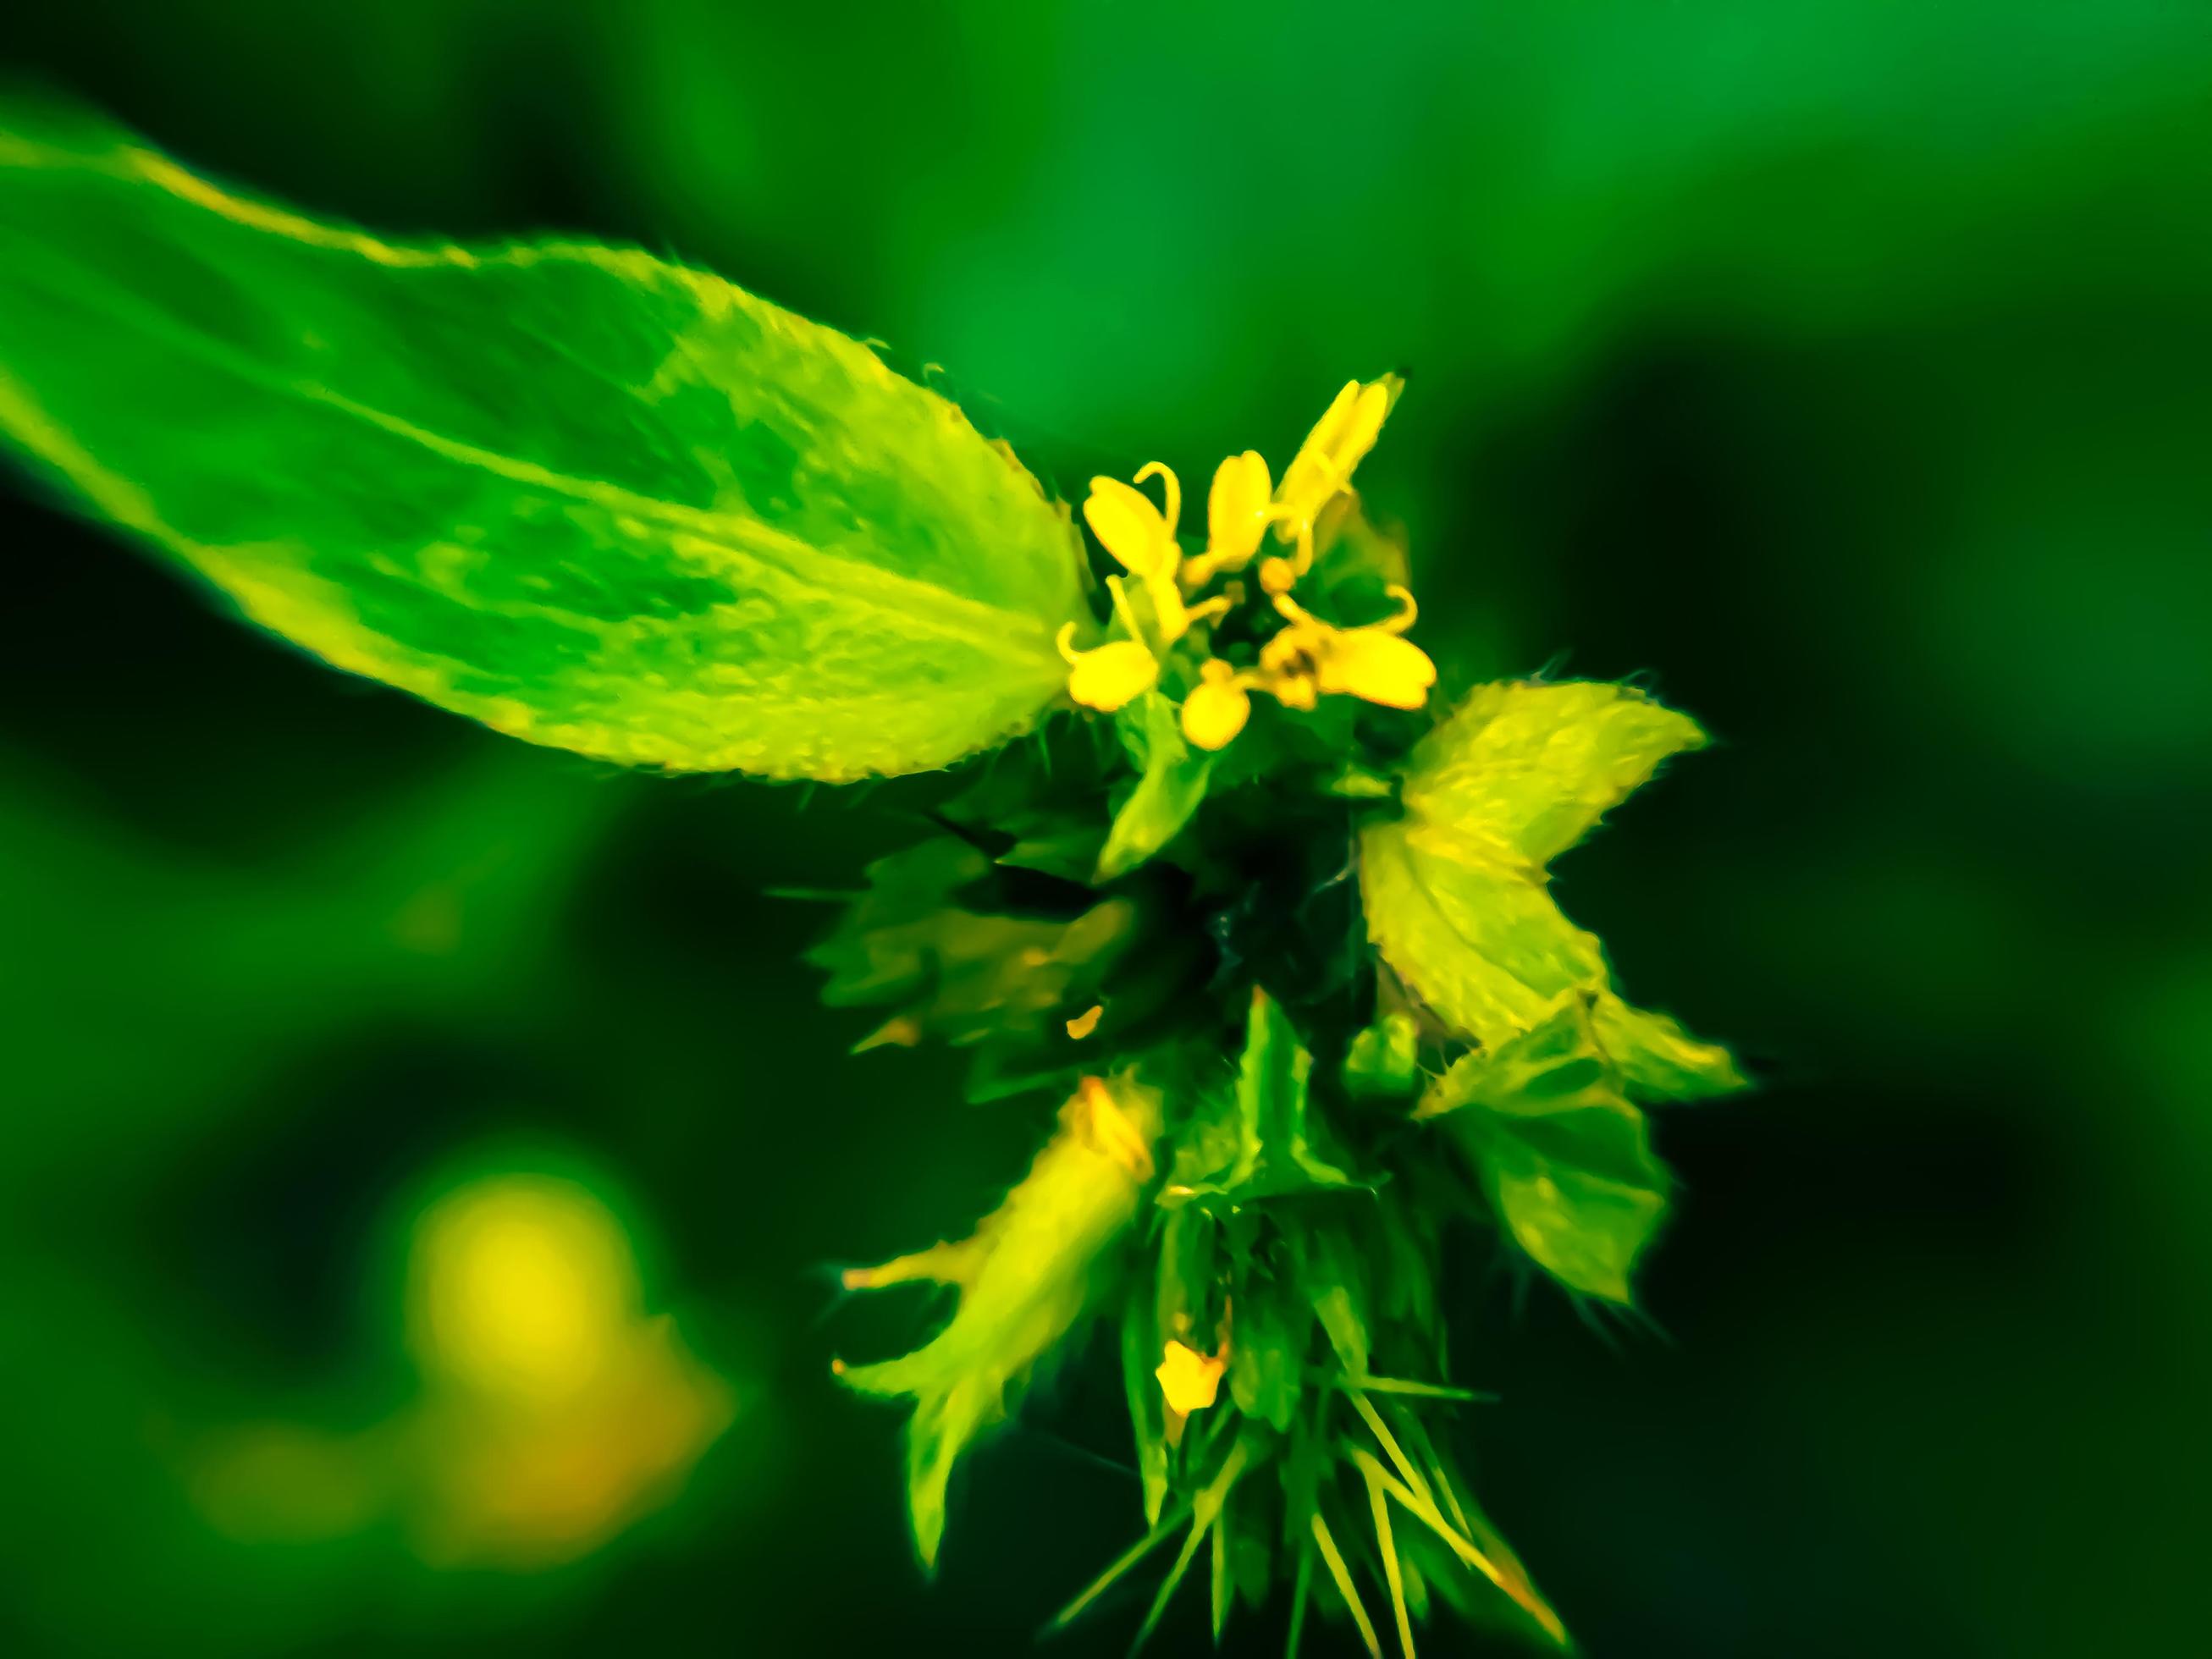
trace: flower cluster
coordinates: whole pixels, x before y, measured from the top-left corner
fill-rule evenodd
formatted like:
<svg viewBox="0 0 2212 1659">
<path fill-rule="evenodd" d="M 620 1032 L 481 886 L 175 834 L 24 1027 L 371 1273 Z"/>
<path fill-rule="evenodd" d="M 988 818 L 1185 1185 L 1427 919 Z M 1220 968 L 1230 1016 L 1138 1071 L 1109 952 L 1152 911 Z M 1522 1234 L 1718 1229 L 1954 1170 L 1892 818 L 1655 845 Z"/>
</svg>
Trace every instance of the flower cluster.
<svg viewBox="0 0 2212 1659">
<path fill-rule="evenodd" d="M 1088 650 L 1073 649 L 1073 627 L 1062 630 L 1060 649 L 1070 663 L 1069 694 L 1076 703 L 1109 713 L 1122 708 L 1182 670 L 1181 730 L 1190 744 L 1210 752 L 1225 748 L 1247 726 L 1254 690 L 1266 693 L 1288 709 L 1311 711 L 1322 696 L 1346 696 L 1401 710 L 1422 708 L 1437 676 L 1429 657 L 1405 636 L 1418 612 L 1411 592 L 1395 585 L 1389 590 L 1399 613 L 1378 623 L 1346 628 L 1318 617 L 1294 597 L 1297 585 L 1314 568 L 1317 527 L 1326 509 L 1350 491 L 1352 471 L 1373 447 L 1401 382 L 1391 375 L 1370 383 L 1347 382 L 1305 441 L 1277 486 L 1263 456 L 1250 450 L 1222 461 L 1209 489 L 1206 550 L 1187 558 L 1177 539 L 1182 496 L 1177 475 L 1163 463 L 1149 463 L 1130 482 L 1093 477 L 1083 513 L 1096 538 L 1124 572 L 1106 580 L 1120 635 Z M 1264 606 L 1275 624 L 1249 663 L 1212 653 L 1212 625 L 1232 613 Z M 1136 487 L 1156 477 L 1163 486 L 1159 506 Z M 1287 553 L 1258 556 L 1270 534 Z M 1195 659 L 1183 646 L 1196 640 L 1207 647 Z"/>
<path fill-rule="evenodd" d="M 1191 1573 L 1206 1570 L 1216 1641 L 1234 1601 L 1287 1593 L 1293 1655 L 1308 1614 L 1346 1620 L 1372 1659 L 1384 1651 L 1380 1607 L 1407 1659 L 1418 1623 L 1442 1611 L 1560 1651 L 1566 1627 L 1474 1498 L 1450 1414 L 1481 1397 L 1451 1377 L 1447 1264 L 1473 1245 L 1542 1275 L 1591 1307 L 1633 1308 L 1635 1269 L 1665 1217 L 1671 1185 L 1644 1109 L 1743 1086 L 1729 1052 L 1622 996 L 1596 939 L 1558 909 L 1547 866 L 1668 759 L 1705 741 L 1695 722 L 1627 686 L 1532 679 L 1476 687 L 1449 711 L 1431 706 L 1436 668 L 1407 635 L 1416 618 L 1404 547 L 1369 521 L 1351 487 L 1400 390 L 1392 377 L 1344 386 L 1278 482 L 1257 452 L 1229 457 L 1213 475 L 1202 548 L 1181 543 L 1182 484 L 1163 463 L 1091 483 L 1082 510 L 1107 567 L 1108 631 L 1078 650 L 1076 623 L 1060 634 L 1072 709 L 967 779 L 933 814 L 939 836 L 878 863 L 813 960 L 830 972 L 830 999 L 893 1011 L 862 1047 L 939 1041 L 969 1052 L 971 1100 L 1060 1102 L 1059 1127 L 1028 1176 L 970 1237 L 846 1274 L 857 1291 L 926 1279 L 958 1291 L 951 1319 L 909 1354 L 837 1371 L 858 1392 L 908 1402 L 908 1498 L 922 1559 L 936 1560 L 953 1465 L 1096 1325 L 1115 1331 L 1145 1531 L 1054 1621 L 1065 1626 L 1157 1558 L 1165 1560 L 1135 1636 L 1141 1646 Z"/>
</svg>

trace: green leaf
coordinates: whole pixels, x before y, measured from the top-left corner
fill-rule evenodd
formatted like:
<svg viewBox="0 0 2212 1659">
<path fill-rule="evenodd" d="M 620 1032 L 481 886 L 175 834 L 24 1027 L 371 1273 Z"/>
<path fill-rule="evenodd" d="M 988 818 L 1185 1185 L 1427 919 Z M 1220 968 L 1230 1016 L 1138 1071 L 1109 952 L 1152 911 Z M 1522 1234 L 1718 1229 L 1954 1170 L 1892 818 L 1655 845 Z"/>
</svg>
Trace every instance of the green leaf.
<svg viewBox="0 0 2212 1659">
<path fill-rule="evenodd" d="M 1378 621 L 1401 609 L 1389 590 L 1410 584 L 1410 562 L 1402 530 L 1378 526 L 1367 518 L 1357 496 L 1348 492 L 1338 496 L 1316 525 L 1316 558 L 1313 568 L 1300 584 L 1300 592 L 1318 602 L 1329 616 L 1350 626 Z"/>
<path fill-rule="evenodd" d="M 1187 1189 L 1240 1204 L 1321 1189 L 1365 1187 L 1333 1159 L 1327 1148 L 1325 1127 L 1313 1112 L 1309 1086 L 1313 1061 L 1286 1012 L 1265 991 L 1255 987 L 1243 1051 L 1233 1096 L 1233 1120 L 1220 1113 L 1194 1120 L 1186 1145 L 1222 1151 L 1235 1147 L 1229 1166 L 1209 1170 L 1203 1179 L 1178 1181 Z M 1233 1125 L 1233 1140 L 1223 1133 L 1224 1124 Z"/>
<path fill-rule="evenodd" d="M 1401 1649 L 1407 1659 L 1413 1659 L 1415 1649 L 1401 1559 L 1394 1537 L 1378 1466 L 1370 1457 L 1361 1464 L 1370 1498 L 1370 1518 L 1390 1599 Z"/>
<path fill-rule="evenodd" d="M 1302 1254 L 1297 1267 L 1297 1280 L 1306 1288 L 1317 1318 L 1345 1375 L 1355 1376 L 1368 1375 L 1372 1328 L 1361 1254 L 1354 1245 L 1332 1228 L 1315 1228 L 1300 1237 Z"/>
<path fill-rule="evenodd" d="M 1092 878 L 1108 830 L 1097 808 L 1121 757 L 1120 745 L 1092 722 L 1066 718 L 1048 723 L 1028 741 L 1007 745 L 984 760 L 933 815 L 1008 868 L 1030 869 L 1084 886 Z"/>
<path fill-rule="evenodd" d="M 1430 1528 L 1429 1538 L 1444 1544 L 1450 1555 L 1500 1591 L 1554 1646 L 1571 1651 L 1573 1645 L 1557 1613 L 1537 1589 L 1522 1561 L 1473 1498 L 1413 1412 L 1393 1407 L 1399 1434 L 1429 1470 L 1426 1480 L 1419 1482 L 1409 1510 Z M 1445 1571 L 1431 1579 L 1463 1617 L 1480 1618 L 1479 1607 L 1462 1593 L 1457 1576 Z"/>
<path fill-rule="evenodd" d="M 1482 688 L 1415 749 L 1402 787 L 1404 815 L 1362 830 L 1362 890 L 1370 939 L 1411 991 L 1449 1024 L 1492 1048 L 1536 1024 L 1562 993 L 1578 990 L 1597 1000 L 1602 1038 L 1632 1089 L 1648 1098 L 1692 1098 L 1741 1086 L 1744 1080 L 1724 1050 L 1692 1040 L 1673 1021 L 1620 1002 L 1597 939 L 1569 921 L 1547 891 L 1546 866 L 1674 753 L 1701 746 L 1705 737 L 1693 722 L 1623 685 L 1578 682 L 1558 684 L 1507 682 Z"/>
<path fill-rule="evenodd" d="M 1240 1437 L 1193 1503 L 1191 1527 L 1183 1546 L 1163 1582 L 1131 1645 L 1132 1655 L 1140 1651 L 1158 1626 L 1198 1550 L 1218 1525 L 1231 1491 L 1253 1456 L 1251 1443 Z M 1216 1587 L 1212 1602 L 1217 1642 L 1220 1624 L 1226 1613 L 1225 1586 L 1221 1583 L 1224 1565 L 1216 1565 Z"/>
<path fill-rule="evenodd" d="M 933 1566 L 943 1534 L 948 1481 L 958 1456 L 979 1433 L 1004 1417 L 1010 1396 L 1080 1320 L 1090 1304 L 1103 1258 L 1133 1219 L 1160 1121 L 1157 1092 L 1127 1080 L 1109 1085 L 1092 1079 L 1063 1107 L 1057 1132 L 1023 1179 L 969 1238 L 845 1275 L 852 1289 L 872 1289 L 917 1280 L 957 1285 L 959 1305 L 951 1322 L 925 1346 L 897 1359 L 836 1370 L 846 1387 L 880 1397 L 912 1397 L 915 1406 L 908 1429 L 908 1498 L 917 1547 L 925 1565 Z"/>
<path fill-rule="evenodd" d="M 1216 1316 L 1214 1309 L 1218 1226 L 1214 1218 L 1198 1206 L 1186 1204 L 1166 1208 L 1158 1232 L 1152 1346 L 1146 1366 L 1146 1376 L 1161 1361 L 1165 1340 L 1173 1339 L 1210 1348 Z"/>
<path fill-rule="evenodd" d="M 1103 1595 L 1180 1528 L 1193 1509 L 1194 1499 L 1186 1498 L 1171 1507 L 1166 1514 L 1152 1522 L 1147 1534 L 1117 1558 L 1073 1601 L 1061 1609 L 1048 1625 L 1047 1630 L 1062 1630 L 1073 1623 Z"/>
<path fill-rule="evenodd" d="M 1362 1603 L 1350 1570 L 1322 1516 L 1316 1510 L 1310 1518 L 1310 1530 L 1340 1597 L 1353 1620 L 1364 1646 L 1371 1659 L 1382 1659 L 1382 1649 L 1373 1625 Z"/>
<path fill-rule="evenodd" d="M 1131 1421 L 1147 1527 L 1158 1524 L 1169 1488 L 1168 1451 L 1162 1418 L 1163 1401 L 1155 1373 L 1161 1350 L 1151 1297 L 1139 1290 L 1128 1297 L 1125 1304 L 1121 1339 L 1126 1401 Z"/>
<path fill-rule="evenodd" d="M 1632 1096 L 1652 1101 L 1688 1101 L 1723 1094 L 1745 1087 L 1747 1081 L 1726 1048 L 1694 1038 L 1672 1017 L 1630 1006 L 1608 990 L 1597 995 L 1592 1007 L 1593 1022 L 1600 1042 L 1620 1070 Z"/>
<path fill-rule="evenodd" d="M 1141 769 L 1137 784 L 1117 807 L 1094 874 L 1097 882 L 1109 882 L 1137 868 L 1164 849 L 1191 819 L 1206 796 L 1213 757 L 1190 750 L 1181 732 L 1178 706 L 1162 694 L 1152 690 L 1120 712 L 1115 720 L 1133 762 Z"/>
<path fill-rule="evenodd" d="M 1310 1313 L 1304 1305 L 1287 1311 L 1279 1305 L 1274 1287 L 1248 1278 L 1245 1292 L 1236 1304 L 1228 1377 L 1231 1395 L 1243 1415 L 1268 1422 L 1278 1432 L 1287 1432 L 1301 1399 L 1305 1340 L 1313 1328 Z"/>
<path fill-rule="evenodd" d="M 1092 1001 L 1100 976 L 1126 942 L 1134 922 L 1133 908 L 1121 900 L 1105 900 L 1070 921 L 970 911 L 961 902 L 961 890 L 990 877 L 993 862 L 981 853 L 949 837 L 928 842 L 868 866 L 868 890 L 851 902 L 830 937 L 806 953 L 805 959 L 830 974 L 822 997 L 831 1006 L 894 1005 L 897 1012 L 859 1046 L 913 1045 L 931 1037 L 966 1047 L 998 1036 L 1035 1036 Z"/>
<path fill-rule="evenodd" d="M 1631 1271 L 1663 1218 L 1672 1180 L 1650 1147 L 1645 1115 L 1625 1097 L 1620 1075 L 1601 1048 L 1583 1000 L 1571 994 L 1537 1027 L 1490 1053 L 1472 1054 L 1457 1062 L 1432 1086 L 1418 1115 L 1437 1120 L 1469 1157 L 1502 1228 L 1532 1260 L 1573 1291 L 1623 1304 L 1632 1301 Z"/>
<path fill-rule="evenodd" d="M 151 539 L 228 594 L 246 617 L 326 659 L 526 739 L 624 764 L 835 780 L 937 769 L 1026 727 L 1066 683 L 1054 633 L 1084 615 L 1077 540 L 1066 514 L 944 398 L 891 373 L 866 347 L 704 274 L 628 250 L 556 241 L 489 247 L 391 243 L 231 194 L 110 131 L 0 109 L 0 219 L 10 234 L 0 274 L 0 429 L 116 524 Z"/>
<path fill-rule="evenodd" d="M 1383 1013 L 1354 1036 L 1342 1066 L 1346 1089 L 1354 1095 L 1385 1097 L 1410 1096 L 1419 1085 L 1419 1030 L 1413 1017 L 1401 1009 Z"/>
</svg>

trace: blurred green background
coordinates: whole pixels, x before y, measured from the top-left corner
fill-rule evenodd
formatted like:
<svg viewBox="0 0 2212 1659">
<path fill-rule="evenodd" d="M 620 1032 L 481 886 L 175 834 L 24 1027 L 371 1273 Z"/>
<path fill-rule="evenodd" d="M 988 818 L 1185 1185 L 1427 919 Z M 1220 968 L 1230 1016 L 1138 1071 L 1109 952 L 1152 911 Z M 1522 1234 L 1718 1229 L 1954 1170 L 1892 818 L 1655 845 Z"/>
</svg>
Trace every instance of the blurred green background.
<svg viewBox="0 0 2212 1659">
<path fill-rule="evenodd" d="M 498 236 L 552 228 L 672 251 L 921 364 L 1064 492 L 1157 456 L 1195 474 L 1250 443 L 1280 461 L 1342 380 L 1399 367 L 1412 383 L 1362 485 L 1412 528 L 1428 648 L 1458 673 L 1639 674 L 1721 735 L 1559 872 L 1568 909 L 1607 938 L 1630 992 L 1743 1045 L 1769 1086 L 1658 1126 L 1686 1189 L 1644 1291 L 1660 1334 L 1608 1337 L 1545 1291 L 1464 1276 L 1464 1378 L 1503 1397 L 1463 1423 L 1487 1504 L 1595 1655 L 2166 1654 L 2205 1644 L 2212 1295 L 2212 13 L 2189 4 L 1592 0 L 1587 4 L 734 6 L 696 0 L 77 1 L 10 20 L 6 72 L 89 99 L 198 167 L 384 230 Z M 763 889 L 835 886 L 915 833 L 900 799 L 631 778 L 507 743 L 247 634 L 174 575 L 22 492 L 8 498 L 0 763 L 0 1644 L 16 1653 L 1011 1652 L 1133 1531 L 1114 1388 L 1071 1373 L 974 1461 L 938 1583 L 923 1583 L 901 1528 L 896 1418 L 833 1390 L 830 1354 L 890 1352 L 922 1312 L 839 1308 L 829 1270 L 963 1229 L 1026 1163 L 1036 1111 L 962 1108 L 941 1056 L 842 1054 L 861 1022 L 821 1012 L 793 958 L 825 919 Z M 1127 1607 L 1054 1644 L 1068 1655 L 1120 1652 Z M 1275 1651 L 1279 1628 L 1244 1619 L 1231 1650 Z M 1195 1596 L 1159 1650 L 1199 1650 Z"/>
</svg>

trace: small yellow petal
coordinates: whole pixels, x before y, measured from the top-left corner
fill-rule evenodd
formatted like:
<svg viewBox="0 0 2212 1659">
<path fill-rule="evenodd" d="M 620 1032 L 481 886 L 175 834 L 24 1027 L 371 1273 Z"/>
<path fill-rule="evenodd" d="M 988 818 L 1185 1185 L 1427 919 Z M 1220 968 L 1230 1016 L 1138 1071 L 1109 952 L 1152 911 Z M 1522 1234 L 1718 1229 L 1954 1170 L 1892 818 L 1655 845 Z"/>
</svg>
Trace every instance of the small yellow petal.
<svg viewBox="0 0 2212 1659">
<path fill-rule="evenodd" d="M 1233 671 L 1218 677 L 1211 671 L 1229 668 L 1229 665 L 1210 661 L 1206 666 L 1206 680 L 1190 692 L 1182 709 L 1182 728 L 1188 741 L 1199 749 L 1214 752 L 1226 746 L 1244 728 L 1250 713 L 1249 692 L 1234 679 Z"/>
<path fill-rule="evenodd" d="M 1070 696 L 1078 703 L 1105 712 L 1118 710 L 1158 683 L 1158 664 L 1143 644 L 1133 641 L 1116 641 L 1081 654 L 1071 669 L 1068 686 Z"/>
<path fill-rule="evenodd" d="M 1084 516 L 1102 545 L 1130 573 L 1144 579 L 1171 573 L 1177 551 L 1169 526 L 1152 501 L 1133 485 L 1100 476 L 1091 480 L 1091 493 L 1084 505 Z"/>
<path fill-rule="evenodd" d="M 1273 486 L 1266 460 L 1257 452 L 1250 451 L 1224 459 L 1215 475 L 1208 498 L 1208 557 L 1218 568 L 1234 568 L 1247 562 L 1257 548 L 1265 529 Z"/>
<path fill-rule="evenodd" d="M 1080 1041 L 1088 1037 L 1096 1030 L 1104 1012 L 1103 1003 L 1093 1006 L 1084 1013 L 1065 1022 L 1066 1031 L 1071 1039 Z"/>
<path fill-rule="evenodd" d="M 1324 453 L 1334 449 L 1352 418 L 1353 410 L 1362 393 L 1361 383 L 1355 380 L 1347 382 L 1335 396 L 1302 446 L 1300 453 Z"/>
<path fill-rule="evenodd" d="M 1365 386 L 1356 401 L 1344 431 L 1339 434 L 1334 452 L 1346 478 L 1373 448 L 1392 403 L 1390 390 L 1385 382 L 1380 381 Z"/>
<path fill-rule="evenodd" d="M 1322 653 L 1317 672 L 1318 689 L 1324 693 L 1347 694 L 1379 705 L 1407 709 L 1422 708 L 1437 676 L 1433 664 L 1425 653 L 1409 641 L 1378 629 L 1356 629 L 1336 633 Z"/>
<path fill-rule="evenodd" d="M 1169 1409 L 1183 1415 L 1213 1406 L 1226 1363 L 1223 1358 L 1201 1354 L 1181 1341 L 1170 1340 L 1164 1345 L 1163 1362 L 1155 1372 Z"/>
</svg>

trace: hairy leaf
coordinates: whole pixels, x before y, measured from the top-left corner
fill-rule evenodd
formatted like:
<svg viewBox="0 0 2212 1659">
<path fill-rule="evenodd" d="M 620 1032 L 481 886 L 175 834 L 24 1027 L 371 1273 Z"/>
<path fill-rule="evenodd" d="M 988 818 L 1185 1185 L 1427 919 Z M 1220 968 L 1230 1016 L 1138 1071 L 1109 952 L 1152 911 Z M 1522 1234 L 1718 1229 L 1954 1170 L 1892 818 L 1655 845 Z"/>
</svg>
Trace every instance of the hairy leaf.
<svg viewBox="0 0 2212 1659">
<path fill-rule="evenodd" d="M 1133 1220 L 1141 1187 L 1152 1176 L 1152 1148 L 1161 1127 L 1158 1095 L 1135 1083 L 1088 1079 L 1061 1110 L 1059 1130 L 1022 1181 L 970 1238 L 846 1275 L 854 1289 L 927 1279 L 959 1286 L 959 1306 L 951 1322 L 932 1341 L 898 1359 L 838 1370 L 844 1384 L 862 1393 L 915 1401 L 908 1431 L 909 1503 L 917 1545 L 925 1565 L 933 1565 L 943 1534 L 947 1482 L 958 1455 L 977 1434 L 1005 1416 L 1009 1395 L 1065 1337 L 1089 1307 L 1100 1259 Z"/>
<path fill-rule="evenodd" d="M 973 911 L 962 903 L 960 890 L 990 875 L 993 862 L 981 852 L 951 839 L 937 839 L 878 860 L 868 867 L 869 889 L 849 903 L 831 936 L 806 953 L 805 960 L 830 974 L 823 1000 L 833 1006 L 894 1005 L 897 1011 L 860 1046 L 913 1046 L 929 1037 L 966 1047 L 995 1037 L 1036 1036 L 1092 1000 L 1101 975 L 1126 942 L 1133 921 L 1131 905 L 1109 898 L 1068 921 Z"/>
<path fill-rule="evenodd" d="M 1572 1290 L 1622 1304 L 1631 1300 L 1630 1272 L 1664 1215 L 1671 1178 L 1650 1148 L 1645 1116 L 1626 1098 L 1620 1075 L 1601 1048 L 1583 999 L 1571 993 L 1535 1028 L 1493 1051 L 1463 1057 L 1431 1086 L 1419 1115 L 1436 1118 L 1468 1152 L 1504 1232 L 1534 1261 Z"/>
<path fill-rule="evenodd" d="M 703 274 L 629 250 L 553 242 L 489 247 L 391 243 L 230 194 L 112 132 L 9 112 L 0 121 L 0 426 L 102 515 L 157 544 L 224 591 L 248 617 L 323 658 L 521 738 L 620 763 L 835 780 L 939 768 L 1025 727 L 1065 683 L 1054 632 L 1083 615 L 1077 548 L 1067 517 L 944 398 L 893 374 L 866 347 Z"/>
<path fill-rule="evenodd" d="M 1547 891 L 1546 865 L 1590 830 L 1602 813 L 1646 780 L 1668 755 L 1703 744 L 1695 723 L 1625 686 L 1593 683 L 1507 683 L 1484 687 L 1417 747 L 1402 787 L 1403 817 L 1371 824 L 1361 834 L 1362 887 L 1370 939 L 1409 988 L 1451 1026 L 1492 1048 L 1532 1028 L 1566 990 L 1589 993 L 1607 1048 L 1635 1092 L 1650 1098 L 1692 1098 L 1741 1086 L 1743 1080 L 1725 1049 L 1691 1039 L 1673 1020 L 1631 1007 L 1616 996 L 1598 939 L 1569 922 Z"/>
<path fill-rule="evenodd" d="M 1172 1175 L 1171 1198 L 1197 1194 L 1218 1198 L 1233 1206 L 1320 1189 L 1355 1188 L 1363 1185 L 1336 1162 L 1324 1124 L 1314 1109 L 1309 1089 L 1313 1060 L 1287 1014 L 1275 1000 L 1255 987 L 1233 1098 L 1215 1100 L 1195 1120 L 1182 1145 L 1195 1152 L 1210 1152 L 1218 1162 L 1201 1170 L 1180 1159 Z"/>
<path fill-rule="evenodd" d="M 1346 1089 L 1355 1095 L 1376 1097 L 1410 1096 L 1419 1082 L 1419 1030 L 1413 1016 L 1402 1010 L 1391 1010 L 1355 1034 L 1342 1066 Z"/>
</svg>

